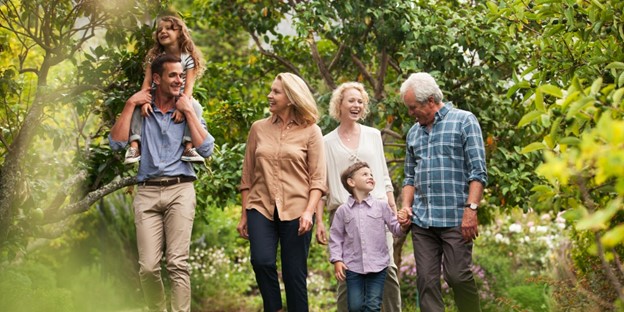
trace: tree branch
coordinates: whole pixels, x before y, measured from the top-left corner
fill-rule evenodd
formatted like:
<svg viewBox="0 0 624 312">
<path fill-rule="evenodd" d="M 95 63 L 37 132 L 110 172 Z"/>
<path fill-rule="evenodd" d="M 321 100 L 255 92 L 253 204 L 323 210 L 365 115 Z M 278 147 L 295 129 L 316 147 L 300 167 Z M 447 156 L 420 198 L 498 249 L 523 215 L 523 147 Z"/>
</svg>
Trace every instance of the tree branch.
<svg viewBox="0 0 624 312">
<path fill-rule="evenodd" d="M 328 67 L 328 71 L 331 71 L 336 65 L 345 49 L 345 46 L 342 42 L 339 46 L 338 50 L 334 56 Z"/>
<path fill-rule="evenodd" d="M 377 74 L 377 81 L 375 85 L 374 93 L 375 99 L 380 100 L 385 99 L 384 85 L 384 81 L 387 70 L 389 57 L 386 48 L 383 48 L 381 54 L 380 63 Z"/>
<path fill-rule="evenodd" d="M 381 135 L 386 134 L 398 139 L 403 139 L 403 136 L 400 134 L 390 129 L 388 129 L 385 128 L 381 130 Z"/>
<path fill-rule="evenodd" d="M 620 302 L 624 302 L 624 293 L 621 284 L 618 279 L 615 275 L 609 263 L 605 258 L 605 254 L 603 246 L 600 240 L 601 236 L 599 232 L 595 232 L 595 241 L 597 248 L 597 253 L 601 261 L 601 263 L 605 271 L 605 274 L 611 283 L 615 290 L 618 295 Z"/>
<path fill-rule="evenodd" d="M 257 35 L 252 31 L 247 31 L 252 37 L 261 54 L 267 56 L 276 60 L 286 67 L 294 74 L 295 74 L 305 81 L 306 84 L 310 89 L 312 93 L 316 93 L 314 89 L 308 81 L 303 77 L 299 71 L 296 66 L 277 54 L 270 52 L 263 48 Z"/>
<path fill-rule="evenodd" d="M 310 32 L 307 39 L 308 44 L 309 44 L 312 56 L 318 68 L 323 79 L 328 87 L 332 90 L 336 88 L 336 85 L 331 75 L 319 53 L 316 43 L 313 36 L 313 32 Z"/>
<path fill-rule="evenodd" d="M 59 190 L 55 197 L 50 204 L 45 210 L 50 212 L 57 211 L 62 204 L 63 204 L 69 193 L 69 190 L 74 186 L 79 183 L 81 183 L 87 179 L 87 173 L 84 169 L 62 183 L 63 186 Z"/>
<path fill-rule="evenodd" d="M 102 187 L 87 194 L 84 198 L 77 202 L 69 205 L 61 210 L 57 213 L 45 218 L 45 223 L 53 223 L 58 222 L 72 215 L 87 211 L 94 202 L 115 191 L 127 186 L 133 185 L 137 183 L 137 177 L 127 177 L 112 182 Z"/>
<path fill-rule="evenodd" d="M 360 72 L 363 76 L 365 80 L 367 80 L 373 87 L 375 89 L 377 88 L 376 81 L 368 71 L 363 63 L 352 51 L 351 56 L 352 61 L 353 61 Z"/>
</svg>

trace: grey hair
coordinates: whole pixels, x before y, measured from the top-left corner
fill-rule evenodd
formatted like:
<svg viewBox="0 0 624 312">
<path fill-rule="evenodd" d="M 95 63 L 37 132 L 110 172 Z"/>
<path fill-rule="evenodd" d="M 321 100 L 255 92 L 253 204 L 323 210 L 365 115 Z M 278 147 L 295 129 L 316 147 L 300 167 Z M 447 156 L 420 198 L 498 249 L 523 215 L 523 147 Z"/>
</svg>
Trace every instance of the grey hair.
<svg viewBox="0 0 624 312">
<path fill-rule="evenodd" d="M 405 95 L 408 90 L 412 90 L 416 101 L 419 103 L 424 103 L 428 101 L 429 97 L 433 97 L 434 103 L 441 103 L 443 96 L 442 92 L 439 87 L 434 78 L 428 73 L 421 72 L 411 74 L 405 82 L 401 85 L 400 92 L 401 99 L 405 98 Z"/>
</svg>

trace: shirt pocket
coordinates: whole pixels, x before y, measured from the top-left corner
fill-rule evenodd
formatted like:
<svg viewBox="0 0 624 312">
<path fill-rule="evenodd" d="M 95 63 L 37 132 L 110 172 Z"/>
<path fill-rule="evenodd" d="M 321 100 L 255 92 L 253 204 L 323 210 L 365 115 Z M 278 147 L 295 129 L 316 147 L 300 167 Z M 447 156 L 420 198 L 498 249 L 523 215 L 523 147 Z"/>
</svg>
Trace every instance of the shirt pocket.
<svg viewBox="0 0 624 312">
<path fill-rule="evenodd" d="M 357 227 L 355 219 L 352 214 L 348 214 L 344 216 L 344 223 L 345 229 L 347 232 L 348 233 L 352 233 L 357 232 Z"/>
<path fill-rule="evenodd" d="M 366 232 L 370 232 L 372 235 L 372 237 L 385 237 L 385 223 L 383 219 L 382 211 L 379 209 L 371 211 L 367 212 L 366 228 Z"/>
</svg>

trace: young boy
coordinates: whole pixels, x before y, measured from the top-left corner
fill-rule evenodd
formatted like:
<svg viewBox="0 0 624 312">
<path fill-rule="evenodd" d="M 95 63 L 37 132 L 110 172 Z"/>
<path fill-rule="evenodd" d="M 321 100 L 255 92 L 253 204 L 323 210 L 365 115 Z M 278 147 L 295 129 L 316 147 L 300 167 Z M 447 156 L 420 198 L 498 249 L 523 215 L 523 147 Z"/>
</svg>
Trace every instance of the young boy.
<svg viewBox="0 0 624 312">
<path fill-rule="evenodd" d="M 346 278 L 347 290 L 348 311 L 381 311 L 382 296 L 386 272 L 390 259 L 385 237 L 386 226 L 395 236 L 403 236 L 409 228 L 409 224 L 401 225 L 386 202 L 373 198 L 369 193 L 374 189 L 375 183 L 370 168 L 366 162 L 357 162 L 345 170 L 341 176 L 341 181 L 346 190 L 351 194 L 346 202 L 337 209 L 330 230 L 329 248 L 330 254 L 330 260 L 334 265 L 336 278 L 343 282 Z M 401 210 L 400 214 L 403 220 L 407 211 Z"/>
</svg>

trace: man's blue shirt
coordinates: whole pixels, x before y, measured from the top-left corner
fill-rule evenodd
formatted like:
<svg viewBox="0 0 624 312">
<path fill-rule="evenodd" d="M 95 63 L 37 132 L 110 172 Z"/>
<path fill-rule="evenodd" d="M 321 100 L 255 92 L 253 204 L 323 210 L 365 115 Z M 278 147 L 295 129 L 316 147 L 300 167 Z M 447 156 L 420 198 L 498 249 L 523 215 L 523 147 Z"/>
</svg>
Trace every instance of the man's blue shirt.
<svg viewBox="0 0 624 312">
<path fill-rule="evenodd" d="M 415 187 L 415 193 L 412 207 L 413 215 L 412 222 L 423 228 L 436 227 L 453 227 L 461 225 L 465 202 L 468 196 L 469 182 L 474 180 L 479 181 L 485 186 L 487 182 L 487 175 L 485 159 L 485 152 L 481 129 L 476 117 L 470 112 L 454 108 L 451 103 L 446 103 L 436 114 L 431 130 L 417 123 L 407 133 L 405 168 L 405 179 L 403 185 L 411 185 Z"/>
<path fill-rule="evenodd" d="M 184 151 L 183 138 L 185 128 L 187 124 L 186 121 L 177 124 L 173 121 L 172 116 L 174 109 L 164 113 L 155 106 L 153 106 L 153 113 L 143 119 L 143 123 L 141 131 L 141 140 L 140 144 L 141 158 L 137 178 L 139 182 L 158 177 L 179 176 L 190 176 L 195 177 L 196 175 L 190 162 L 181 161 L 181 156 Z M 195 147 L 198 153 L 205 158 L 209 157 L 212 154 L 214 146 L 214 139 L 209 133 L 200 146 Z M 127 141 L 113 141 L 109 133 L 109 144 L 113 150 L 117 150 L 124 149 L 128 143 Z M 199 116 L 200 121 L 203 128 L 207 129 L 205 120 Z"/>
</svg>

